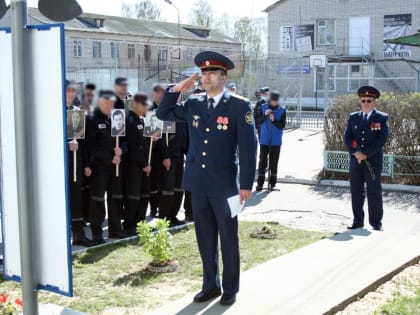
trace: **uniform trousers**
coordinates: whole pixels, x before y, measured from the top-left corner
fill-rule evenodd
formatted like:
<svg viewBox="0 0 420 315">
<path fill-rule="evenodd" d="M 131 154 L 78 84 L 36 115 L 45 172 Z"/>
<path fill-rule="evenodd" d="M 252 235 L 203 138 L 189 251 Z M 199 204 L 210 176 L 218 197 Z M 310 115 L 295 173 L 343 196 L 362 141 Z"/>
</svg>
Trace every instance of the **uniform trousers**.
<svg viewBox="0 0 420 315">
<path fill-rule="evenodd" d="M 70 193 L 70 201 L 71 223 L 71 228 L 73 236 L 73 240 L 81 239 L 85 237 L 83 220 L 82 205 L 82 194 L 83 176 L 81 167 L 77 167 L 76 175 L 76 182 L 74 181 L 73 164 L 72 162 L 69 171 L 69 177 L 70 183 L 69 187 Z"/>
<path fill-rule="evenodd" d="M 143 167 L 136 163 L 129 163 L 123 167 L 124 172 L 125 190 L 125 200 L 124 223 L 124 228 L 126 232 L 134 235 L 136 232 L 137 223 L 145 220 L 148 203 L 150 199 L 150 176 L 148 176 L 143 171 Z"/>
<path fill-rule="evenodd" d="M 366 182 L 366 188 L 368 205 L 369 221 L 370 224 L 375 227 L 381 227 L 383 215 L 382 186 L 381 185 L 382 161 L 382 156 L 376 157 L 370 161 L 375 174 L 375 179 L 374 181 L 365 163 L 359 165 L 356 158 L 352 156 L 350 159 L 350 181 L 352 201 L 352 207 L 354 218 L 354 223 L 361 226 L 364 222 L 364 212 L 363 208 L 366 195 L 364 185 Z"/>
<path fill-rule="evenodd" d="M 110 234 L 122 232 L 121 217 L 121 211 L 123 199 L 121 184 L 122 185 L 121 170 L 118 177 L 116 175 L 116 166 L 113 164 L 108 164 L 106 165 L 97 165 L 92 169 L 91 184 L 90 224 L 92 232 L 92 236 L 94 240 L 102 239 L 103 235 L 102 226 L 105 219 L 105 192 L 107 193 L 108 205 L 108 225 Z"/>
<path fill-rule="evenodd" d="M 211 197 L 198 194 L 193 192 L 191 195 L 195 226 L 196 235 L 200 254 L 203 266 L 203 284 L 202 291 L 206 293 L 216 289 L 220 289 L 220 283 L 218 257 L 218 236 L 220 235 L 221 250 L 223 265 L 223 273 L 222 286 L 225 294 L 236 294 L 239 290 L 240 268 L 239 243 L 238 234 L 238 224 L 237 217 L 232 218 L 227 200 L 227 198 L 219 197 Z"/>
</svg>

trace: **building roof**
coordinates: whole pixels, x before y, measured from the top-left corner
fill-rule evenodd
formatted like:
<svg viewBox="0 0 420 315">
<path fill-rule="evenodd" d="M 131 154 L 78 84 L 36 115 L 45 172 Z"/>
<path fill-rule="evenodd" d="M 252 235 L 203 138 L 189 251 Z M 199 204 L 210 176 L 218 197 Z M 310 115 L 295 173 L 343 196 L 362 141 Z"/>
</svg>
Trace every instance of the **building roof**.
<svg viewBox="0 0 420 315">
<path fill-rule="evenodd" d="M 64 22 L 66 30 L 74 31 L 102 33 L 130 35 L 137 36 L 178 39 L 178 24 L 160 21 L 143 20 L 114 16 L 101 15 L 88 13 L 83 13 L 78 17 L 69 21 Z M 194 40 L 218 42 L 237 44 L 241 43 L 232 38 L 215 30 L 193 25 L 181 24 L 180 38 L 184 40 Z M 37 8 L 28 8 L 28 24 L 45 24 L 56 23 L 42 15 Z M 0 21 L 0 26 L 10 26 L 10 9 L 8 14 Z"/>
<path fill-rule="evenodd" d="M 264 8 L 263 12 L 267 12 L 267 13 L 276 7 L 280 4 L 287 1 L 288 0 L 279 0 L 269 6 L 265 9 Z"/>
</svg>

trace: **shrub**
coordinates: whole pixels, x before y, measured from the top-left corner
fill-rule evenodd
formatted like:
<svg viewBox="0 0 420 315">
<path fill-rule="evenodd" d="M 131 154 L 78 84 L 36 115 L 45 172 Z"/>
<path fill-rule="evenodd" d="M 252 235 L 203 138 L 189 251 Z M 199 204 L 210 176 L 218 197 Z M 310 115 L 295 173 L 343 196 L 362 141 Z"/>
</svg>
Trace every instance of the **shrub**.
<svg viewBox="0 0 420 315">
<path fill-rule="evenodd" d="M 158 219 L 156 223 L 155 231 L 145 222 L 138 223 L 137 228 L 137 233 L 139 237 L 139 241 L 142 246 L 145 253 L 151 257 L 153 265 L 165 265 L 171 261 L 172 248 L 173 249 L 171 241 L 171 235 L 169 232 L 169 221 L 162 219 Z"/>
<path fill-rule="evenodd" d="M 420 156 L 420 93 L 403 94 L 383 93 L 381 97 L 377 102 L 376 108 L 389 114 L 389 122 L 390 132 L 389 137 L 384 149 L 384 153 L 391 153 L 398 156 L 407 156 L 416 157 Z M 324 130 L 325 134 L 325 150 L 335 150 L 346 151 L 343 138 L 349 113 L 360 110 L 359 98 L 355 95 L 346 95 L 334 98 L 332 105 L 325 112 Z M 420 161 L 413 159 L 405 159 L 397 157 L 395 159 L 394 170 L 398 173 L 414 174 L 419 172 L 420 168 Z M 420 184 L 420 177 L 400 177 L 394 179 L 398 182 L 416 184 Z M 323 177 L 334 178 L 335 175 L 325 171 Z M 336 176 L 339 178 L 343 178 L 343 174 Z"/>
</svg>

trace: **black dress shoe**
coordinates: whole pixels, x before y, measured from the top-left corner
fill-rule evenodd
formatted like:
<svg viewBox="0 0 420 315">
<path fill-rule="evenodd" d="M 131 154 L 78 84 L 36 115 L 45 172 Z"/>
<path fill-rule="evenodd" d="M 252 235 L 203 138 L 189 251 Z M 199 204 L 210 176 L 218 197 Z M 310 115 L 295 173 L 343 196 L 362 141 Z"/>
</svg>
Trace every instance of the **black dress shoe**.
<svg viewBox="0 0 420 315">
<path fill-rule="evenodd" d="M 197 294 L 194 298 L 194 302 L 195 302 L 199 303 L 208 301 L 221 295 L 221 291 L 217 289 L 213 290 L 213 291 L 206 293 L 202 291 Z"/>
<path fill-rule="evenodd" d="M 378 231 L 383 231 L 382 225 L 378 225 L 380 226 L 373 226 L 373 230 Z"/>
<path fill-rule="evenodd" d="M 352 230 L 362 228 L 364 227 L 364 224 L 357 224 L 353 223 L 352 225 L 347 227 L 347 229 Z"/>
<path fill-rule="evenodd" d="M 256 187 L 256 191 L 259 192 L 261 192 L 263 190 L 263 186 L 261 185 L 257 185 Z"/>
<path fill-rule="evenodd" d="M 72 245 L 74 246 L 78 246 L 91 247 L 96 245 L 96 242 L 91 240 L 87 238 L 82 238 L 80 239 L 75 239 L 72 241 Z"/>
<path fill-rule="evenodd" d="M 122 239 L 130 237 L 130 235 L 128 233 L 124 232 L 118 232 L 114 233 L 111 233 L 109 234 L 109 238 L 120 239 Z"/>
<path fill-rule="evenodd" d="M 192 215 L 186 214 L 185 217 L 185 221 L 193 222 L 194 220 Z"/>
<path fill-rule="evenodd" d="M 92 240 L 92 246 L 96 246 L 101 245 L 106 243 L 107 242 L 103 239 L 95 239 L 97 240 Z"/>
<path fill-rule="evenodd" d="M 236 295 L 234 294 L 223 294 L 221 299 L 220 302 L 221 305 L 228 306 L 233 305 L 236 301 Z"/>
</svg>

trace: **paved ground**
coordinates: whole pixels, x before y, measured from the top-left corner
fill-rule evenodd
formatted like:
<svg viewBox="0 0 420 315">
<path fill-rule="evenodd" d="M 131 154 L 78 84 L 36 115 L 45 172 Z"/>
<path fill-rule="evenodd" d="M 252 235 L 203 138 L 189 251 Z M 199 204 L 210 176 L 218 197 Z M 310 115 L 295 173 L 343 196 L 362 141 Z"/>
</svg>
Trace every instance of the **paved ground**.
<svg viewBox="0 0 420 315">
<path fill-rule="evenodd" d="M 236 304 L 229 308 L 220 306 L 217 299 L 209 303 L 200 304 L 192 303 L 192 294 L 150 313 L 151 315 L 166 314 L 186 315 L 197 314 L 224 314 L 228 315 L 257 314 L 311 315 L 322 314 L 329 311 L 350 297 L 356 295 L 384 276 L 389 274 L 407 262 L 420 255 L 420 215 L 399 211 L 390 211 L 384 221 L 385 231 L 377 232 L 366 229 L 345 232 L 272 260 L 242 274 L 241 290 Z"/>
</svg>

